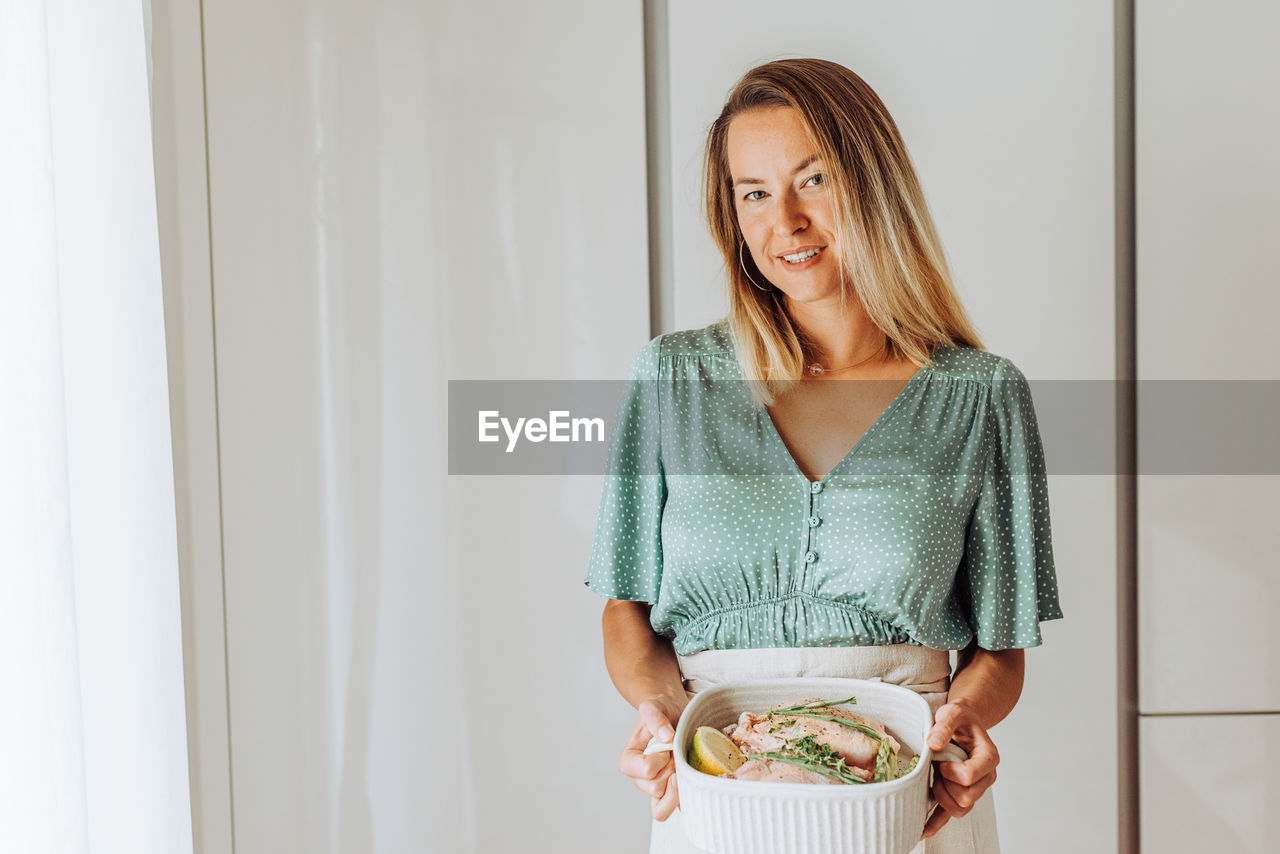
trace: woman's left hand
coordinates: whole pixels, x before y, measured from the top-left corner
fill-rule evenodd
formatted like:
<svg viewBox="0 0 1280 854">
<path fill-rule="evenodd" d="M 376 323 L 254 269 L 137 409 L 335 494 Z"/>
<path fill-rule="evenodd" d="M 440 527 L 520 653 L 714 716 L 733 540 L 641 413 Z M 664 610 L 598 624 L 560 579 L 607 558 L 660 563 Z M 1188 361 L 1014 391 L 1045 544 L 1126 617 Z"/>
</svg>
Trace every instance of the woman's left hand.
<svg viewBox="0 0 1280 854">
<path fill-rule="evenodd" d="M 969 753 L 969 758 L 962 762 L 938 762 L 932 793 L 940 806 L 928 820 L 921 838 L 933 836 L 951 818 L 966 815 L 995 780 L 999 754 L 982 723 L 971 709 L 958 703 L 947 703 L 940 707 L 927 740 L 931 750 L 940 751 L 949 741 L 954 741 Z"/>
</svg>

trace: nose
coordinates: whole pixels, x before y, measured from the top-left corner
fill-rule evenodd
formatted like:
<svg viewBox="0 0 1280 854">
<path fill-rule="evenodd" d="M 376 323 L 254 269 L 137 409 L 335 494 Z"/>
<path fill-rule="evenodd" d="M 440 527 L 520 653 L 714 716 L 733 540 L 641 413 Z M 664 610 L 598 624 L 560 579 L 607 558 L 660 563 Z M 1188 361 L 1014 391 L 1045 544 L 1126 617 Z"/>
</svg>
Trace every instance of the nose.
<svg viewBox="0 0 1280 854">
<path fill-rule="evenodd" d="M 775 218 L 774 227 L 775 233 L 782 237 L 789 237 L 807 226 L 809 220 L 805 210 L 804 202 L 794 193 L 784 193 L 779 198 L 775 208 Z"/>
</svg>

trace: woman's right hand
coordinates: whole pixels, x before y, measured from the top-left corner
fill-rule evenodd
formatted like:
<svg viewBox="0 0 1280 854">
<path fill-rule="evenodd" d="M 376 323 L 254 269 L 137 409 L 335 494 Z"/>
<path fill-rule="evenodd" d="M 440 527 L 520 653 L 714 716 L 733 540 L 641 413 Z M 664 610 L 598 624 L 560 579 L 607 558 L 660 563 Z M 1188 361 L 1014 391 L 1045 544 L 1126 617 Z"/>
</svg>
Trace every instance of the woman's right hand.
<svg viewBox="0 0 1280 854">
<path fill-rule="evenodd" d="M 673 742 L 676 725 L 689 699 L 667 696 L 656 696 L 644 700 L 639 704 L 636 725 L 619 757 L 619 768 L 640 789 L 651 797 L 651 813 L 656 820 L 665 821 L 678 806 L 678 795 L 673 754 L 670 750 L 647 755 L 643 753 L 651 738 L 656 736 L 661 742 Z"/>
</svg>

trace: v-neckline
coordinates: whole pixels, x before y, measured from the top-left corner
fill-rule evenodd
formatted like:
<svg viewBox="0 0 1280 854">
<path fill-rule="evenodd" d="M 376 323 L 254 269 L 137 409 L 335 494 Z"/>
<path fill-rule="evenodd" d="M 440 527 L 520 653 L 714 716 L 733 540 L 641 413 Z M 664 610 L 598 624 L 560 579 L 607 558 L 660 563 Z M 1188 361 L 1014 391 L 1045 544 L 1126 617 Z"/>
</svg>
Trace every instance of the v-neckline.
<svg viewBox="0 0 1280 854">
<path fill-rule="evenodd" d="M 763 416 L 780 448 L 790 462 L 795 474 L 804 479 L 807 484 L 823 484 L 845 464 L 866 442 L 879 425 L 884 422 L 915 383 L 929 370 L 930 365 L 920 367 L 907 381 L 898 393 L 859 438 L 844 456 L 824 475 L 817 481 L 810 480 L 800 467 L 778 430 L 767 407 L 760 406 Z"/>
</svg>

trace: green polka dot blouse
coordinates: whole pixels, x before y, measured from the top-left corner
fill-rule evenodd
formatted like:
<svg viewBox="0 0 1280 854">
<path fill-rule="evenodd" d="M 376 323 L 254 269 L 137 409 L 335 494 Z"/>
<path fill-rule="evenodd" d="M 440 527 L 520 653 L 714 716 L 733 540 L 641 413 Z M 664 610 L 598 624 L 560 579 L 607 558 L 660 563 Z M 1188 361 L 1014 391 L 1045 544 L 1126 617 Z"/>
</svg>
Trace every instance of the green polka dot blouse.
<svg viewBox="0 0 1280 854">
<path fill-rule="evenodd" d="M 1061 618 L 1052 550 L 1047 482 L 1040 437 L 1027 380 L 1005 357 L 969 348 L 941 347 L 911 379 L 843 459 L 820 481 L 810 482 L 795 463 L 765 409 L 753 402 L 737 362 L 724 320 L 702 328 L 653 338 L 635 357 L 611 433 L 607 468 L 585 584 L 603 597 L 651 602 L 651 627 L 686 655 L 706 649 L 911 644 L 941 649 L 963 648 L 974 638 L 987 650 L 1039 646 L 1041 621 Z"/>
</svg>

